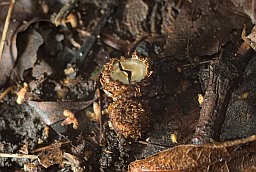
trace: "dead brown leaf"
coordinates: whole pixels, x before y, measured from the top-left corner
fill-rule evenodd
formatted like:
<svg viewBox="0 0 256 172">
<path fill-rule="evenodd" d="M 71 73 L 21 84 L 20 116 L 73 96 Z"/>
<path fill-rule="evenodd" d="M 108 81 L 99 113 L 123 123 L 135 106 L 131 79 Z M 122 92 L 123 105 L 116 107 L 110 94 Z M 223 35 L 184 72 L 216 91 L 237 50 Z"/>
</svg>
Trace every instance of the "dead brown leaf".
<svg viewBox="0 0 256 172">
<path fill-rule="evenodd" d="M 249 169 L 255 166 L 256 160 L 256 152 L 255 148 L 256 142 L 256 135 L 249 137 L 249 138 L 226 142 L 215 144 L 189 145 L 182 145 L 171 148 L 156 154 L 148 157 L 142 160 L 138 160 L 133 162 L 129 165 L 129 172 L 148 171 L 199 171 L 241 171 L 245 169 Z"/>
<path fill-rule="evenodd" d="M 31 0 L 18 0 L 20 1 L 16 1 L 14 7 L 12 15 L 7 33 L 3 51 L 2 58 L 0 62 L 0 88 L 4 84 L 6 80 L 9 76 L 17 58 L 18 53 L 17 51 L 16 42 L 17 34 L 22 31 L 23 31 L 30 25 L 32 21 L 35 21 L 35 18 L 40 18 L 41 10 L 41 8 L 37 8 L 37 4 L 35 1 Z M 0 18 L 0 37 L 2 37 L 2 30 L 3 30 L 6 17 L 10 1 L 8 0 L 2 0 L 0 4 L 0 9 L 1 13 Z"/>
<path fill-rule="evenodd" d="M 255 25 L 251 32 L 247 37 L 246 36 L 244 41 L 247 43 L 248 43 L 249 46 L 255 51 L 256 51 L 256 29 Z"/>
<path fill-rule="evenodd" d="M 33 67 L 32 74 L 33 77 L 38 78 L 46 73 L 48 76 L 52 74 L 52 69 L 50 65 L 43 60 L 38 64 L 37 64 Z"/>
<path fill-rule="evenodd" d="M 31 101 L 27 101 L 28 105 L 36 111 L 44 122 L 48 125 L 51 125 L 55 123 L 65 119 L 66 118 L 63 114 L 63 112 L 65 109 L 69 109 L 75 112 L 77 112 L 83 109 L 84 109 L 93 103 L 96 99 L 93 99 L 88 101 L 74 102 L 70 102 L 66 101 L 60 102 L 43 102 Z"/>
<path fill-rule="evenodd" d="M 14 70 L 15 74 L 16 72 L 15 76 L 19 76 L 19 79 L 24 80 L 23 75 L 24 75 L 24 71 L 33 67 L 37 59 L 37 52 L 39 48 L 43 43 L 44 42 L 42 37 L 37 31 L 33 30 L 29 30 L 29 32 L 26 32 L 27 41 L 24 43 L 26 44 L 25 48 L 19 58 L 16 66 Z"/>
<path fill-rule="evenodd" d="M 198 0 L 191 3 L 187 1 L 184 3 L 177 18 L 174 23 L 173 33 L 169 33 L 166 42 L 166 46 L 164 52 L 165 56 L 172 55 L 181 60 L 188 59 L 192 62 L 195 57 L 201 57 L 207 55 L 212 55 L 220 51 L 221 46 L 225 45 L 231 38 L 230 34 L 234 30 L 242 29 L 245 24 L 249 25 L 250 21 L 246 16 L 241 14 L 239 15 L 234 11 L 229 10 L 229 6 L 225 4 L 220 4 L 216 7 L 214 6 L 210 7 L 209 4 L 211 4 L 209 0 L 203 1 Z M 211 10 L 212 8 L 216 8 L 216 10 Z"/>
<path fill-rule="evenodd" d="M 238 8 L 241 8 L 242 11 L 251 18 L 252 23 L 255 24 L 256 20 L 256 4 L 255 0 L 232 0 L 230 1 L 234 3 L 233 4 Z"/>
</svg>

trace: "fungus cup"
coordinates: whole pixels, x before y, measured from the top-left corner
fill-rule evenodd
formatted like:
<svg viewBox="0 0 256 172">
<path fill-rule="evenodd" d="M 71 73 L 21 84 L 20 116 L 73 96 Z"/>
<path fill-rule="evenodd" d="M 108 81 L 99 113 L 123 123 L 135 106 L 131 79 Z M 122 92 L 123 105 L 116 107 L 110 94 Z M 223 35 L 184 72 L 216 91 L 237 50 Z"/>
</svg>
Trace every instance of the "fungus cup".
<svg viewBox="0 0 256 172">
<path fill-rule="evenodd" d="M 148 127 L 150 110 L 146 104 L 144 104 L 137 100 L 133 99 L 117 99 L 119 100 L 112 102 L 108 108 L 109 116 L 113 127 L 117 134 L 123 135 L 126 138 L 136 139 L 141 138 L 142 134 Z"/>
<path fill-rule="evenodd" d="M 150 109 L 145 102 L 144 97 L 145 93 L 146 93 L 151 82 L 151 77 L 152 71 L 150 71 L 150 64 L 148 58 L 144 58 L 140 57 L 134 52 L 131 58 L 121 57 L 120 59 L 114 58 L 111 59 L 110 62 L 105 65 L 100 80 L 104 91 L 108 96 L 112 98 L 114 102 L 110 104 L 108 108 L 110 120 L 113 127 L 117 134 L 122 135 L 126 138 L 136 139 L 141 138 L 142 134 L 148 127 L 149 121 Z"/>
<path fill-rule="evenodd" d="M 137 56 L 135 52 L 132 56 L 132 58 L 128 58 L 122 57 L 120 59 L 114 58 L 111 59 L 110 62 L 105 65 L 102 74 L 100 81 L 106 94 L 111 97 L 115 100 L 126 97 L 127 98 L 134 97 L 138 97 L 143 95 L 143 92 L 149 84 L 150 82 L 150 77 L 152 72 L 150 70 L 150 65 L 148 59 Z"/>
</svg>

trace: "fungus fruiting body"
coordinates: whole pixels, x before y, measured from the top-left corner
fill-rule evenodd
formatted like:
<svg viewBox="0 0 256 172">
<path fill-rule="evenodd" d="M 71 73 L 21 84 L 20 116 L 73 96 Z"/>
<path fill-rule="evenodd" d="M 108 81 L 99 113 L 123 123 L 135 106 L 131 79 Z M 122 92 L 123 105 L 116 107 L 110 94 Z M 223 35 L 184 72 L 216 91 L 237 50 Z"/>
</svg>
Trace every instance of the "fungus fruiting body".
<svg viewBox="0 0 256 172">
<path fill-rule="evenodd" d="M 146 104 L 134 99 L 118 99 L 118 100 L 111 103 L 108 109 L 109 115 L 110 121 L 111 119 L 112 126 L 118 134 L 122 135 L 126 138 L 128 138 L 137 139 L 141 137 L 143 132 L 148 128 L 149 119 L 149 115 L 150 111 Z"/>
<path fill-rule="evenodd" d="M 150 64 L 148 58 L 140 57 L 134 52 L 131 58 L 121 57 L 120 59 L 116 58 L 112 58 L 109 63 L 105 64 L 102 73 L 100 81 L 103 87 L 104 92 L 110 97 L 112 98 L 114 102 L 108 108 L 110 120 L 114 129 L 118 134 L 122 135 L 126 138 L 136 139 L 140 138 L 143 132 L 148 126 L 150 110 L 144 100 L 143 96 L 148 89 L 147 88 L 151 82 L 151 78 L 150 78 L 152 71 L 150 71 Z"/>
<path fill-rule="evenodd" d="M 115 100 L 119 98 L 123 98 L 124 97 L 128 98 L 133 97 L 138 97 L 142 95 L 142 91 L 145 87 L 149 85 L 149 79 L 151 75 L 150 66 L 148 60 L 145 58 L 140 57 L 133 53 L 132 58 L 128 58 L 122 57 L 120 59 L 114 58 L 111 59 L 110 62 L 105 65 L 102 74 L 101 80 L 100 80 L 104 90 L 107 95 L 111 97 Z"/>
</svg>

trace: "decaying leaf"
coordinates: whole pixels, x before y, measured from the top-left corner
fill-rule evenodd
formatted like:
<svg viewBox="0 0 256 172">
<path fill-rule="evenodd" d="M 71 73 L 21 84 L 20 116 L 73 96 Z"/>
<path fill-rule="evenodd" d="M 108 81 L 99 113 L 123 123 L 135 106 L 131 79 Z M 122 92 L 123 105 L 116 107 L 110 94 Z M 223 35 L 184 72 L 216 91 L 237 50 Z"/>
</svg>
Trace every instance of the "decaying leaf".
<svg viewBox="0 0 256 172">
<path fill-rule="evenodd" d="M 15 69 L 16 76 L 18 75 L 20 79 L 24 80 L 23 79 L 24 71 L 33 67 L 37 59 L 37 52 L 39 48 L 43 43 L 44 42 L 42 37 L 38 32 L 34 30 L 31 30 L 25 34 L 27 34 L 27 40 L 25 48 L 23 51 L 23 52 L 19 58 Z"/>
<path fill-rule="evenodd" d="M 47 62 L 44 61 L 46 60 L 43 60 L 38 63 L 40 64 L 36 64 L 34 67 L 32 66 L 33 67 L 32 74 L 33 77 L 38 78 L 46 73 L 48 76 L 52 74 L 52 70 L 50 66 Z"/>
<path fill-rule="evenodd" d="M 57 164 L 58 164 L 62 163 L 63 159 L 62 155 L 62 151 L 60 149 L 61 144 L 57 143 L 55 144 L 53 144 L 49 146 L 45 149 L 41 151 L 38 157 L 39 162 L 43 167 L 47 168 L 52 165 Z"/>
<path fill-rule="evenodd" d="M 25 30 L 31 23 L 36 17 L 40 18 L 41 11 L 41 7 L 40 9 L 36 8 L 37 4 L 30 0 L 20 0 L 15 2 L 15 4 L 10 22 L 9 27 L 7 34 L 1 61 L 0 62 L 0 88 L 4 84 L 6 80 L 9 76 L 17 58 L 17 54 L 16 39 L 18 33 Z M 9 5 L 10 1 L 8 0 L 3 0 L 1 1 L 0 10 L 2 15 L 0 17 L 0 37 L 2 37 L 2 31 L 4 27 L 5 20 Z"/>
<path fill-rule="evenodd" d="M 249 35 L 245 38 L 245 42 L 249 44 L 250 47 L 256 51 L 256 27 L 254 27 Z"/>
<path fill-rule="evenodd" d="M 256 4 L 255 0 L 231 0 L 231 3 L 232 1 L 234 5 L 238 8 L 242 8 L 242 11 L 251 18 L 252 23 L 255 24 L 256 20 Z"/>
<path fill-rule="evenodd" d="M 173 33 L 169 33 L 164 50 L 164 55 L 174 55 L 178 59 L 183 59 L 192 58 L 199 57 L 207 55 L 212 55 L 219 52 L 221 46 L 226 44 L 231 39 L 230 34 L 233 30 L 242 29 L 244 24 L 249 24 L 247 17 L 242 15 L 234 17 L 236 11 L 227 10 L 226 8 L 216 8 L 216 10 L 210 10 L 216 7 L 210 7 L 211 2 L 210 0 L 200 1 L 198 0 L 189 2 L 187 1 L 183 3 L 182 7 L 178 16 L 174 23 Z M 222 2 L 222 0 L 218 6 L 223 6 Z"/>
<path fill-rule="evenodd" d="M 182 145 L 171 148 L 156 154 L 148 157 L 142 160 L 138 160 L 133 162 L 129 165 L 129 172 L 155 171 L 176 171 L 174 172 L 180 171 L 184 172 L 185 171 L 221 171 L 240 171 L 254 167 L 256 163 L 256 137 L 255 135 L 245 139 L 243 139 L 214 144 L 190 145 Z"/>
<path fill-rule="evenodd" d="M 74 102 L 70 102 L 66 101 L 60 102 L 43 102 L 31 101 L 27 101 L 27 102 L 31 108 L 33 108 L 39 115 L 42 119 L 47 125 L 51 125 L 55 123 L 65 119 L 66 118 L 63 114 L 63 112 L 65 109 L 69 109 L 75 112 L 77 112 L 91 105 L 96 99 L 93 99 L 88 101 Z"/>
</svg>

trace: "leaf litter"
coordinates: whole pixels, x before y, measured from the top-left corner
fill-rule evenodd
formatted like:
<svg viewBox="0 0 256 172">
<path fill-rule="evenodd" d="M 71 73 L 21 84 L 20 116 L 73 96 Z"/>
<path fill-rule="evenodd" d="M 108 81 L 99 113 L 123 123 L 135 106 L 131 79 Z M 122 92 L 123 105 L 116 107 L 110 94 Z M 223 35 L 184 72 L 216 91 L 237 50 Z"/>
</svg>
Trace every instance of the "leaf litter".
<svg viewBox="0 0 256 172">
<path fill-rule="evenodd" d="M 226 116 L 219 138 L 223 141 L 232 139 L 238 141 L 215 144 L 211 143 L 196 145 L 190 144 L 194 134 L 200 114 L 200 108 L 204 106 L 204 92 L 207 88 L 209 73 L 207 68 L 212 60 L 233 61 L 232 55 L 236 53 L 242 41 L 240 35 L 245 24 L 250 29 L 255 20 L 255 1 L 240 1 L 232 0 L 223 2 L 217 1 L 144 1 L 129 0 L 120 2 L 108 0 L 104 1 L 43 1 L 20 0 L 15 3 L 0 64 L 0 84 L 2 91 L 7 90 L 1 101 L 0 134 L 1 142 L 0 151 L 12 157 L 20 150 L 22 143 L 26 143 L 28 155 L 35 154 L 39 161 L 27 158 L 13 161 L 7 158 L 0 159 L 1 170 L 26 168 L 27 171 L 45 171 L 49 170 L 78 171 L 127 171 L 130 162 L 130 171 L 144 171 L 143 166 L 133 164 L 142 162 L 149 165 L 152 170 L 180 170 L 181 168 L 169 168 L 161 169 L 160 167 L 167 164 L 181 167 L 186 160 L 188 171 L 209 169 L 208 171 L 233 169 L 237 171 L 245 170 L 249 171 L 255 169 L 255 152 L 253 148 L 255 137 L 248 136 L 255 134 L 255 119 L 253 115 L 254 109 L 252 103 L 254 80 L 250 79 L 255 68 L 253 58 L 248 59 L 252 62 L 245 67 L 244 81 L 230 93 L 230 103 L 227 103 Z M 95 97 L 95 89 L 100 88 L 98 72 L 111 57 L 129 56 L 134 51 L 150 57 L 153 62 L 153 85 L 148 91 L 148 100 L 152 113 L 151 117 L 150 130 L 139 141 L 127 140 L 116 134 L 108 123 L 108 116 L 100 114 L 110 105 L 111 101 L 102 91 L 100 96 Z M 0 19 L 1 37 L 10 1 L 5 0 L 0 5 L 1 14 Z M 64 12 L 60 22 L 65 25 L 56 26 L 50 22 L 55 15 L 61 11 L 61 7 Z M 196 167 L 187 162 L 191 153 L 196 156 Z M 253 31 L 246 39 L 253 48 L 254 42 Z M 16 97 L 10 93 L 13 88 L 18 95 L 20 106 L 15 103 Z M 236 98 L 244 92 L 248 93 L 246 100 Z M 64 116 L 62 112 L 69 112 L 73 115 Z M 68 141 L 66 145 L 60 146 L 61 141 Z M 198 104 L 198 94 L 202 100 L 202 104 Z M 44 129 L 49 127 L 46 138 Z M 23 86 L 23 82 L 27 82 L 26 91 Z M 156 163 L 150 164 L 152 156 Z M 243 141 L 236 139 L 249 137 Z M 74 128 L 70 125 L 63 125 L 75 123 Z M 140 161 L 131 162 L 137 159 L 144 159 Z M 170 161 L 176 158 L 180 161 Z M 93 111 L 90 115 L 85 113 Z M 13 134 L 7 135 L 11 130 Z M 244 131 L 239 131 L 242 126 Z M 68 6 L 64 3 L 73 5 Z"/>
</svg>

